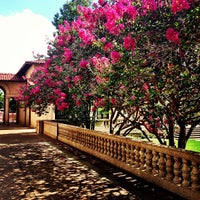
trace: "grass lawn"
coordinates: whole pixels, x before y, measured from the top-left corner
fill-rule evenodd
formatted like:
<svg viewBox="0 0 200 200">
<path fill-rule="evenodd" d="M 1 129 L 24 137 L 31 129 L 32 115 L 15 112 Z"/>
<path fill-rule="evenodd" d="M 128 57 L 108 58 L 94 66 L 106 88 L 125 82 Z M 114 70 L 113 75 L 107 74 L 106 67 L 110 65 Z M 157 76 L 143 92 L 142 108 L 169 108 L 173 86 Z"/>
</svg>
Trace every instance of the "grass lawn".
<svg viewBox="0 0 200 200">
<path fill-rule="evenodd" d="M 186 150 L 188 150 L 200 153 L 200 141 L 198 140 L 193 139 L 189 139 L 186 145 Z M 158 144 L 159 144 L 158 140 L 156 139 L 151 139 L 153 143 Z M 175 141 L 176 147 L 178 143 L 178 142 L 176 139 Z M 146 140 L 147 139 L 143 140 L 146 141 Z"/>
<path fill-rule="evenodd" d="M 192 139 L 188 140 L 186 147 L 186 150 L 191 150 L 192 151 L 199 152 L 200 154 L 200 141 Z"/>
</svg>

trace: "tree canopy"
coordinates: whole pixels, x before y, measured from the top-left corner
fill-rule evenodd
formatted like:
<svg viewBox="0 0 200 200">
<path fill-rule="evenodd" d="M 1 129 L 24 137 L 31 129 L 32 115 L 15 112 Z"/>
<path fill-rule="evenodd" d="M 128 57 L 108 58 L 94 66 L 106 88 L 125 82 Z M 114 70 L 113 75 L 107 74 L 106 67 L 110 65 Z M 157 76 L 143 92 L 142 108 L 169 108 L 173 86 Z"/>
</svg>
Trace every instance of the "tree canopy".
<svg viewBox="0 0 200 200">
<path fill-rule="evenodd" d="M 54 19 L 53 19 L 52 23 L 58 30 L 58 26 L 61 24 L 64 24 L 64 21 L 72 22 L 76 20 L 78 16 L 78 14 L 77 9 L 78 5 L 87 6 L 91 5 L 90 0 L 72 0 L 70 1 L 68 3 L 68 1 L 60 8 L 59 12 L 54 15 Z"/>
<path fill-rule="evenodd" d="M 175 132 L 179 133 L 179 140 L 178 147 L 184 148 L 193 128 L 200 123 L 200 70 L 199 66 L 200 44 L 199 22 L 200 10 L 198 0 L 174 0 L 170 1 L 154 0 L 117 0 L 110 3 L 103 0 L 99 0 L 92 8 L 88 7 L 78 6 L 79 17 L 71 23 L 66 21 L 58 27 L 58 34 L 49 49 L 49 56 L 42 70 L 36 70 L 31 79 L 32 84 L 28 85 L 26 89 L 22 91 L 22 99 L 27 99 L 27 105 L 31 105 L 36 112 L 41 113 L 45 112 L 47 105 L 54 103 L 59 110 L 86 107 L 88 111 L 93 103 L 92 111 L 101 108 L 111 111 L 110 133 L 126 135 L 135 129 L 140 130 L 149 141 L 148 133 L 154 134 L 161 144 L 165 144 L 165 139 L 169 139 L 169 146 L 175 146 L 174 139 Z M 80 109 L 82 116 L 85 117 L 84 109 Z M 186 127 L 191 128 L 186 133 Z"/>
</svg>

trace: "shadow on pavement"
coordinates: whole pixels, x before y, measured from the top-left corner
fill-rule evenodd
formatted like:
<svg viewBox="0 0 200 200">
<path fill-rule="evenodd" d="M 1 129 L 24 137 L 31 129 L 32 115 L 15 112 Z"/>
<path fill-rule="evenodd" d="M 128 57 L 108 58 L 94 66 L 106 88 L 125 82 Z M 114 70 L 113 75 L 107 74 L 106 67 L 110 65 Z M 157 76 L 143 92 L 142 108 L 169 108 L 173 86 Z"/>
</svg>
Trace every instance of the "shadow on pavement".
<svg viewBox="0 0 200 200">
<path fill-rule="evenodd" d="M 114 200 L 125 199 L 130 200 L 134 199 L 139 200 L 180 200 L 181 198 L 166 191 L 160 188 L 143 181 L 131 175 L 100 160 L 62 143 L 57 141 L 55 141 L 42 135 L 37 135 L 34 131 L 32 132 L 21 131 L 21 133 L 0 134 L 0 200 L 36 200 L 40 199 L 55 200 L 59 199 L 72 200 Z"/>
</svg>

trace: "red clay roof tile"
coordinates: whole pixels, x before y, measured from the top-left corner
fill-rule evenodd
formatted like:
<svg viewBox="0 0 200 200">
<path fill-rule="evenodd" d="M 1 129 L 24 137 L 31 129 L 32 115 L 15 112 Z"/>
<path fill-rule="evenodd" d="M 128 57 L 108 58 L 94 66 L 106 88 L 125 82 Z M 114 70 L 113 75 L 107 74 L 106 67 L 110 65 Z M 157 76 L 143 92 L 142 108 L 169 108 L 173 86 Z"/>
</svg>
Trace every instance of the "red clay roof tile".
<svg viewBox="0 0 200 200">
<path fill-rule="evenodd" d="M 25 81 L 22 76 L 19 76 L 15 74 L 9 73 L 0 73 L 0 81 L 18 81 L 22 82 L 20 81 Z"/>
</svg>

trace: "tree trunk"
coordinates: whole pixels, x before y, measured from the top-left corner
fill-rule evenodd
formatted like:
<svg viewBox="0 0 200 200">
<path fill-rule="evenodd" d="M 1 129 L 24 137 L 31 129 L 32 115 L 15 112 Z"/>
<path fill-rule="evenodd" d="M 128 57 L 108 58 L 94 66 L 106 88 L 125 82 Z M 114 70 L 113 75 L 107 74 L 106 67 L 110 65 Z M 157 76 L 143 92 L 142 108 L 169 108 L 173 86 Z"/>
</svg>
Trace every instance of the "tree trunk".
<svg viewBox="0 0 200 200">
<path fill-rule="evenodd" d="M 182 122 L 178 122 L 178 124 L 180 129 L 178 143 L 178 148 L 182 148 L 185 149 L 187 140 L 186 139 L 186 127 L 185 123 L 181 121 Z"/>
<path fill-rule="evenodd" d="M 171 118 L 168 119 L 169 123 L 169 128 L 168 132 L 169 130 L 168 134 L 169 142 L 169 146 L 175 147 L 173 146 L 175 146 L 174 139 L 174 125 L 172 120 L 171 119 Z"/>
</svg>

